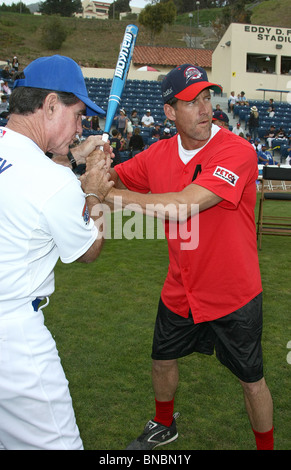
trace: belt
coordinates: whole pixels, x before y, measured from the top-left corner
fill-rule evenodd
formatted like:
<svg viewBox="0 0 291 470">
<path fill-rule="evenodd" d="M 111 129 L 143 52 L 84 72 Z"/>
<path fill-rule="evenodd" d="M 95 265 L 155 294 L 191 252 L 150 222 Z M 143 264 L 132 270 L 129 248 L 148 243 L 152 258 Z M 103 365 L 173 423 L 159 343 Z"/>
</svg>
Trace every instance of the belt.
<svg viewBox="0 0 291 470">
<path fill-rule="evenodd" d="M 32 304 L 34 311 L 38 311 L 38 308 L 40 303 L 42 299 L 38 298 L 36 298 L 33 302 L 32 300 Z"/>
<path fill-rule="evenodd" d="M 46 303 L 42 305 L 42 309 L 46 307 L 49 303 L 49 297 L 44 297 L 42 298 L 35 298 L 32 302 L 32 306 L 34 310 L 34 311 L 38 311 L 39 306 L 40 302 L 41 302 L 46 299 Z"/>
</svg>

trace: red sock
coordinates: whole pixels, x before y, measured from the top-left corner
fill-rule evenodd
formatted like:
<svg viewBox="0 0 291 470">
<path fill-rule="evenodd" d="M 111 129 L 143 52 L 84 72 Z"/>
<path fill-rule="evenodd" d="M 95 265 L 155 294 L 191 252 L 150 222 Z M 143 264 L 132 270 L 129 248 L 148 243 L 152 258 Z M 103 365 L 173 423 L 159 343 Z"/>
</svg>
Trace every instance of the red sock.
<svg viewBox="0 0 291 470">
<path fill-rule="evenodd" d="M 154 419 L 154 421 L 164 425 L 165 426 L 169 426 L 172 424 L 173 418 L 174 403 L 174 399 L 170 401 L 165 402 L 161 402 L 155 399 L 156 405 L 156 415 Z"/>
<path fill-rule="evenodd" d="M 273 434 L 274 428 L 272 427 L 271 431 L 265 432 L 258 432 L 253 429 L 254 434 L 256 440 L 257 450 L 273 450 L 274 448 L 274 439 Z"/>
</svg>

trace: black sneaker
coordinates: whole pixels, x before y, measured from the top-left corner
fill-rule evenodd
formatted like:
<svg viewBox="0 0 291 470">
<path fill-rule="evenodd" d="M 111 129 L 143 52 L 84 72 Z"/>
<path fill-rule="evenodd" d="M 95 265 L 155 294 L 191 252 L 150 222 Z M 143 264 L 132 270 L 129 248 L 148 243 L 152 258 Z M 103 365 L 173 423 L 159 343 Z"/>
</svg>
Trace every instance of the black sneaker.
<svg viewBox="0 0 291 470">
<path fill-rule="evenodd" d="M 172 425 L 168 427 L 154 421 L 150 420 L 146 425 L 142 434 L 138 438 L 134 440 L 127 446 L 126 450 L 150 450 L 155 448 L 159 446 L 167 444 L 177 439 L 178 435 L 176 424 L 176 420 L 179 416 L 179 413 L 175 413 L 173 416 L 173 420 Z"/>
</svg>

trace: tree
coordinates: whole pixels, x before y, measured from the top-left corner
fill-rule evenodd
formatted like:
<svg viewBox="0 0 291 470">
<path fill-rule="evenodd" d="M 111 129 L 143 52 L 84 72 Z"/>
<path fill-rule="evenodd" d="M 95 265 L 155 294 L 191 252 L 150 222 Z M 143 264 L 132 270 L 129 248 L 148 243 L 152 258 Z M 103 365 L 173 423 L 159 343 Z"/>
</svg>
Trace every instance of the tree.
<svg viewBox="0 0 291 470">
<path fill-rule="evenodd" d="M 165 24 L 171 25 L 174 21 L 176 16 L 176 8 L 172 0 L 168 0 L 170 1 L 148 5 L 142 10 L 139 16 L 139 23 L 149 30 L 151 35 L 151 41 L 153 42 L 156 35 L 161 33 Z"/>
<path fill-rule="evenodd" d="M 18 13 L 31 14 L 30 10 L 29 9 L 23 2 L 18 2 L 20 3 L 12 3 L 10 6 L 3 3 L 2 4 L 0 7 L 0 11 L 7 12 L 14 12 Z"/>
<path fill-rule="evenodd" d="M 82 5 L 81 0 L 47 0 L 44 2 L 40 3 L 39 8 L 39 12 L 48 15 L 55 15 L 59 14 L 60 16 L 67 17 L 72 17 L 73 13 L 77 13 L 82 12 Z"/>
<path fill-rule="evenodd" d="M 129 2 L 131 0 L 117 0 L 112 3 L 111 4 L 109 8 L 109 18 L 113 18 L 113 19 L 117 18 L 118 20 L 119 16 L 119 13 L 127 12 L 131 12 L 131 7 L 130 9 Z"/>
<path fill-rule="evenodd" d="M 41 33 L 41 42 L 42 46 L 49 50 L 56 50 L 60 49 L 67 36 L 67 32 L 64 28 L 60 19 L 60 17 L 56 16 L 50 16 L 45 23 L 42 28 Z"/>
</svg>

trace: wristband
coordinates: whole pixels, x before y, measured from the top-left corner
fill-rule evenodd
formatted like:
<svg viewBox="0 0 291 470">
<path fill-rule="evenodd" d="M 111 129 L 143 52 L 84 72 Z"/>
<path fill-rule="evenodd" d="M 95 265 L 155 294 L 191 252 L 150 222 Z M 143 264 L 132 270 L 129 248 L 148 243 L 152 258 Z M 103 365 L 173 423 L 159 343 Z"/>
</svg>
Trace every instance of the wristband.
<svg viewBox="0 0 291 470">
<path fill-rule="evenodd" d="M 70 150 L 69 151 L 67 154 L 67 157 L 70 161 L 72 165 L 72 169 L 74 169 L 78 166 L 77 165 L 76 161 Z"/>
<path fill-rule="evenodd" d="M 97 194 L 93 193 L 89 193 L 85 195 L 85 199 L 86 198 L 90 196 L 92 196 L 98 199 L 101 204 L 102 204 L 102 202 L 100 198 Z"/>
</svg>

